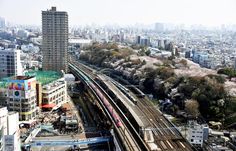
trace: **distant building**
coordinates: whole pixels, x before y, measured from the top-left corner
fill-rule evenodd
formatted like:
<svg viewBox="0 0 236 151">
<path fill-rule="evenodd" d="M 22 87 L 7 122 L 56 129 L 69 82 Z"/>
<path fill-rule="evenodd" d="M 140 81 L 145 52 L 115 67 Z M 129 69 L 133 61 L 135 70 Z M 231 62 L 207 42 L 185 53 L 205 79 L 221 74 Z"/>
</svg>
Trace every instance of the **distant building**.
<svg viewBox="0 0 236 151">
<path fill-rule="evenodd" d="M 137 39 L 136 43 L 139 44 L 140 44 L 141 38 L 141 36 L 137 36 Z"/>
<path fill-rule="evenodd" d="M 187 134 L 187 139 L 190 143 L 191 144 L 194 146 L 198 146 L 202 147 L 203 146 L 203 142 L 208 139 L 209 129 L 210 128 L 206 125 L 201 125 L 194 121 L 189 121 L 188 129 Z"/>
<path fill-rule="evenodd" d="M 88 46 L 92 44 L 92 40 L 88 39 L 82 39 L 73 38 L 69 39 L 69 44 L 70 46 L 74 46 L 79 45 L 80 48 L 85 48 L 83 47 Z"/>
<path fill-rule="evenodd" d="M 143 46 L 150 46 L 151 42 L 150 43 L 150 38 L 146 37 L 137 36 L 137 44 Z"/>
<path fill-rule="evenodd" d="M 165 47 L 164 40 L 158 40 L 158 48 L 164 49 Z"/>
<path fill-rule="evenodd" d="M 43 63 L 43 70 L 49 70 L 61 72 L 59 71 L 64 70 L 64 72 L 67 72 L 68 66 L 67 60 L 68 38 L 68 17 L 67 12 L 60 11 L 56 11 L 56 7 L 52 7 L 51 10 L 43 11 L 42 12 L 42 36 L 43 38 L 42 43 Z"/>
<path fill-rule="evenodd" d="M 156 23 L 155 26 L 155 31 L 159 32 L 163 32 L 164 30 L 164 24 L 162 23 Z"/>
<path fill-rule="evenodd" d="M 43 86 L 42 93 L 42 109 L 45 110 L 56 108 L 60 106 L 67 101 L 67 87 L 66 82 L 64 78 L 62 78 Z"/>
<path fill-rule="evenodd" d="M 21 38 L 25 39 L 29 36 L 29 32 L 25 30 L 21 29 L 17 31 L 17 36 Z"/>
<path fill-rule="evenodd" d="M 19 112 L 19 119 L 22 121 L 29 121 L 33 120 L 36 116 L 36 104 L 37 106 L 36 97 L 36 79 L 35 77 L 25 76 L 17 76 L 8 80 L 8 102 L 7 100 L 8 110 L 11 111 L 15 111 Z"/>
<path fill-rule="evenodd" d="M 165 45 L 164 49 L 166 50 L 170 50 L 170 45 L 171 41 L 166 39 L 164 41 L 164 47 Z"/>
<path fill-rule="evenodd" d="M 234 67 L 236 70 L 236 56 L 234 59 Z"/>
<path fill-rule="evenodd" d="M 5 21 L 5 19 L 0 17 L 0 28 L 5 28 L 6 24 Z"/>
<path fill-rule="evenodd" d="M 186 51 L 185 54 L 185 58 L 191 58 L 191 51 Z"/>
<path fill-rule="evenodd" d="M 205 52 L 193 51 L 192 60 L 194 62 L 199 64 L 200 66 L 208 68 L 211 68 L 210 64 L 211 60 L 209 58 L 209 54 L 208 54 Z"/>
<path fill-rule="evenodd" d="M 8 112 L 7 107 L 0 107 L 0 132 L 1 130 L 0 139 L 1 144 L 0 146 L 0 150 L 9 151 L 19 151 L 20 149 L 19 124 L 19 114 L 16 112 Z"/>
<path fill-rule="evenodd" d="M 20 57 L 20 50 L 14 49 L 5 49 L 1 50 L 0 48 L 0 78 L 13 76 L 22 75 L 22 67 Z"/>
</svg>

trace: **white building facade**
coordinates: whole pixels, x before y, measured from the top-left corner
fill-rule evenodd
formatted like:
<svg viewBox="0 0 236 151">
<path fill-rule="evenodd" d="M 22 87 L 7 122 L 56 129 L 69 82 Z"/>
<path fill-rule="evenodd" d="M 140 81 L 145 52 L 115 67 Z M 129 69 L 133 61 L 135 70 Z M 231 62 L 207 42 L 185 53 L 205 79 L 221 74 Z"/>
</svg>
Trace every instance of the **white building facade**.
<svg viewBox="0 0 236 151">
<path fill-rule="evenodd" d="M 16 49 L 3 49 L 1 50 L 0 51 L 0 78 L 13 76 L 22 75 L 22 67 L 20 57 L 20 50 Z"/>
<path fill-rule="evenodd" d="M 67 85 L 65 79 L 66 78 L 62 78 L 55 81 L 44 86 L 43 85 L 42 94 L 42 108 L 49 108 L 60 107 L 61 105 L 67 101 Z"/>
<path fill-rule="evenodd" d="M 207 125 L 201 125 L 197 123 L 194 121 L 190 121 L 189 124 L 187 135 L 187 139 L 190 143 L 191 144 L 194 146 L 200 146 L 202 147 L 205 139 L 206 141 L 208 138 L 209 129 Z"/>
<path fill-rule="evenodd" d="M 1 143 L 0 147 L 0 151 L 19 151 L 20 149 L 20 141 L 19 124 L 19 114 L 16 112 L 8 112 L 7 107 L 4 107 L 0 108 L 0 139 Z"/>
</svg>

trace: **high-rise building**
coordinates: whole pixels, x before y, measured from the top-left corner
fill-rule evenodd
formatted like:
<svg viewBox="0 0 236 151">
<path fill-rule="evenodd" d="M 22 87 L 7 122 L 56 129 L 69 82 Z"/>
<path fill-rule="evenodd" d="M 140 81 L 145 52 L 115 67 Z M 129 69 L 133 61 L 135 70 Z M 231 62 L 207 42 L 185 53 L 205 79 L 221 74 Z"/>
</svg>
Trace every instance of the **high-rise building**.
<svg viewBox="0 0 236 151">
<path fill-rule="evenodd" d="M 0 78 L 8 77 L 13 76 L 22 75 L 22 67 L 20 57 L 20 50 L 14 49 L 5 49 L 1 50 L 0 48 Z"/>
<path fill-rule="evenodd" d="M 52 7 L 51 10 L 43 11 L 42 12 L 42 33 L 43 39 L 42 43 L 43 61 L 43 70 L 50 70 L 59 71 L 64 70 L 64 72 L 67 72 L 67 59 L 68 39 L 68 17 L 67 12 L 60 11 L 56 11 L 56 7 Z"/>
<path fill-rule="evenodd" d="M 9 112 L 10 111 L 15 111 L 19 112 L 19 120 L 22 121 L 31 121 L 36 118 L 37 102 L 36 83 L 36 79 L 35 77 L 25 76 L 17 76 L 8 80 L 8 99 L 7 104 Z"/>
</svg>

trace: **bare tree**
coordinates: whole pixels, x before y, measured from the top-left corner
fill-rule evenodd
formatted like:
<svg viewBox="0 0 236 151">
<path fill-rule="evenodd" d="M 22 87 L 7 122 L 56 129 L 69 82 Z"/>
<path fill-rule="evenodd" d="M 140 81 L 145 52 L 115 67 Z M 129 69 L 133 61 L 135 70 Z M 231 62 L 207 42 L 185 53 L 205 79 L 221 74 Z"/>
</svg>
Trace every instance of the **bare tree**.
<svg viewBox="0 0 236 151">
<path fill-rule="evenodd" d="M 188 99 L 185 103 L 185 108 L 186 112 L 190 114 L 196 118 L 198 117 L 200 113 L 199 110 L 199 104 L 196 100 L 190 99 L 189 101 Z"/>
</svg>

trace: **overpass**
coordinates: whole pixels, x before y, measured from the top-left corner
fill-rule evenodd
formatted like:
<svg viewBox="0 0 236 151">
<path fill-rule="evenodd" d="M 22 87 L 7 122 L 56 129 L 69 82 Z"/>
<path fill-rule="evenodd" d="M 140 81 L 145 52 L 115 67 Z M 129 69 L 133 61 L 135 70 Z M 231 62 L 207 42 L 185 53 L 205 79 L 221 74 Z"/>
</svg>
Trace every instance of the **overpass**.
<svg viewBox="0 0 236 151">
<path fill-rule="evenodd" d="M 52 140 L 50 136 L 50 138 L 44 137 L 43 140 L 34 140 L 24 146 L 39 146 L 37 147 L 44 146 L 63 146 L 86 145 L 96 144 L 103 143 L 107 143 L 111 141 L 113 139 L 110 137 L 99 137 L 84 139 L 78 139 L 70 140 L 72 139 L 68 140 L 62 139 Z"/>
</svg>

